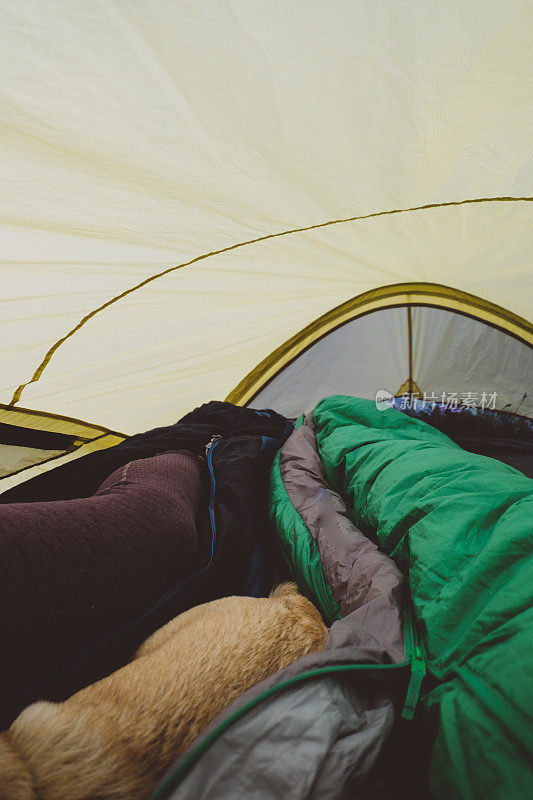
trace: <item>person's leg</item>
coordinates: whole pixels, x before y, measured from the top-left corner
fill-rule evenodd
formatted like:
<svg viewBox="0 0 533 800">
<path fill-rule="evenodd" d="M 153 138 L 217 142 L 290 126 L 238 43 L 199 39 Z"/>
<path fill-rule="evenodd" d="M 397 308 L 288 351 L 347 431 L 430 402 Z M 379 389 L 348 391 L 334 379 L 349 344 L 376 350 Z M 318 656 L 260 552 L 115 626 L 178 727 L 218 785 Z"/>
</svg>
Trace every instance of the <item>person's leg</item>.
<svg viewBox="0 0 533 800">
<path fill-rule="evenodd" d="M 200 462 L 191 454 L 171 452 L 131 463 L 113 473 L 92 497 L 66 501 L 0 505 L 0 638 L 3 654 L 0 664 L 2 692 L 11 692 L 39 678 L 109 634 L 147 612 L 165 592 L 194 569 L 197 545 L 195 521 L 200 503 Z"/>
</svg>

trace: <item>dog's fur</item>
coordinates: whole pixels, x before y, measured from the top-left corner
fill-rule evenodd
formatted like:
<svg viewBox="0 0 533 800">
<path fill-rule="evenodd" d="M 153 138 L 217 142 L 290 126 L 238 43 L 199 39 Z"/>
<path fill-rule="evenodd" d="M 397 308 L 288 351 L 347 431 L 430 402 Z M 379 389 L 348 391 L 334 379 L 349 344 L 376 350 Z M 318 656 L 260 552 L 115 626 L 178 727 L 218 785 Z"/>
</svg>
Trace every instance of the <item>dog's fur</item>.
<svg viewBox="0 0 533 800">
<path fill-rule="evenodd" d="M 6 732 L 0 734 L 0 800 L 140 800 L 145 799 L 168 767 L 214 717 L 245 690 L 304 655 L 323 649 L 327 631 L 315 607 L 298 593 L 296 584 L 281 584 L 268 598 L 228 597 L 196 607 L 174 619 L 146 640 L 130 663 L 118 671 L 79 692 L 63 703 L 38 702 L 25 709 Z"/>
</svg>

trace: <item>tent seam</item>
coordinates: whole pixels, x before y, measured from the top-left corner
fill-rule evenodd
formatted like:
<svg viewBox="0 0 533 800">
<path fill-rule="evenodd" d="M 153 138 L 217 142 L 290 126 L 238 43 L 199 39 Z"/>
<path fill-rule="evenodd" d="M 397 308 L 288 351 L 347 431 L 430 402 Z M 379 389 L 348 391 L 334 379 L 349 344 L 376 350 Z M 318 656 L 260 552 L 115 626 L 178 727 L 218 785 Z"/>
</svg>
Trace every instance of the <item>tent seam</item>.
<svg viewBox="0 0 533 800">
<path fill-rule="evenodd" d="M 383 216 L 431 209 L 436 208 L 457 206 L 467 204 L 491 202 L 517 202 L 532 201 L 533 197 L 505 197 L 477 198 L 439 203 L 434 203 L 402 209 L 397 209 L 375 212 L 368 214 L 330 220 L 324 222 L 311 225 L 268 234 L 249 240 L 241 242 L 202 254 L 184 263 L 170 267 L 146 279 L 115 296 L 84 316 L 77 325 L 64 336 L 57 340 L 47 352 L 30 380 L 18 386 L 14 393 L 9 405 L 13 406 L 18 403 L 24 390 L 30 383 L 34 383 L 39 380 L 52 357 L 62 344 L 74 335 L 93 317 L 115 303 L 152 282 L 172 272 L 206 259 L 221 254 L 243 247 L 287 235 L 309 231 L 333 225 Z"/>
</svg>

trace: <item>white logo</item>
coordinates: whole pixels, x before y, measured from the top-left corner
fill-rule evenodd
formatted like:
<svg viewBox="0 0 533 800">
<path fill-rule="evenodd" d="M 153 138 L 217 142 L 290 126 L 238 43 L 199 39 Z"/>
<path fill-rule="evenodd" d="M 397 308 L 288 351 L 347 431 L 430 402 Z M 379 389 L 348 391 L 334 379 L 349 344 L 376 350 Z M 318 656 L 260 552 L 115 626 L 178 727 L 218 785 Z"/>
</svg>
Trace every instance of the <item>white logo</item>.
<svg viewBox="0 0 533 800">
<path fill-rule="evenodd" d="M 392 407 L 394 403 L 394 398 L 392 394 L 387 391 L 383 389 L 379 389 L 376 393 L 375 400 L 376 408 L 380 411 L 384 411 Z"/>
</svg>

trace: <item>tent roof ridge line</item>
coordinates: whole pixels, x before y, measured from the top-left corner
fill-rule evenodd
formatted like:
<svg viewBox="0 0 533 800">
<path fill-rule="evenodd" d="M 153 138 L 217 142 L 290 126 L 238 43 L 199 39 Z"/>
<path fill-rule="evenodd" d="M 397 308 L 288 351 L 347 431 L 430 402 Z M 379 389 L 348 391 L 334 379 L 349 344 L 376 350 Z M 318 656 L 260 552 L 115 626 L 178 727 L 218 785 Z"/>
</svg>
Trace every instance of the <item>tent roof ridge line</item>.
<svg viewBox="0 0 533 800">
<path fill-rule="evenodd" d="M 384 216 L 427 210 L 436 208 L 460 206 L 468 204 L 492 202 L 533 202 L 533 196 L 501 196 L 499 197 L 474 198 L 436 203 L 431 203 L 413 207 L 380 211 L 367 214 L 329 220 L 323 222 L 297 228 L 293 228 L 260 236 L 253 239 L 235 243 L 219 249 L 204 253 L 180 264 L 169 267 L 162 271 L 146 278 L 142 281 L 118 294 L 88 313 L 66 334 L 55 342 L 49 349 L 29 380 L 17 387 L 8 406 L 15 406 L 20 400 L 23 391 L 30 384 L 38 381 L 57 350 L 92 318 L 120 300 L 158 279 L 163 277 L 170 273 L 215 256 L 243 247 L 288 235 L 305 232 L 330 226 Z"/>
</svg>

